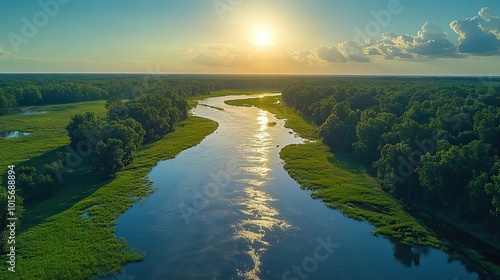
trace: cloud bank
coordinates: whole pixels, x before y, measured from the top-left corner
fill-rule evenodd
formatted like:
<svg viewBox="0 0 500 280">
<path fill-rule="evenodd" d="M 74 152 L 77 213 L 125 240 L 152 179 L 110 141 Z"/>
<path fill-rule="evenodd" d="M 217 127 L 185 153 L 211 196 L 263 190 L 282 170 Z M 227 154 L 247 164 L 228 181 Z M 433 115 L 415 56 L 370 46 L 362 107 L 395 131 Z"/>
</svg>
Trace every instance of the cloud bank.
<svg viewBox="0 0 500 280">
<path fill-rule="evenodd" d="M 217 67 L 231 67 L 255 65 L 267 63 L 319 64 L 356 62 L 360 63 L 366 63 L 379 60 L 407 60 L 453 58 L 462 58 L 476 56 L 493 56 L 500 55 L 500 17 L 494 15 L 488 7 L 483 7 L 477 15 L 469 18 L 455 20 L 450 23 L 450 27 L 458 36 L 458 42 L 451 42 L 442 27 L 432 22 L 427 22 L 414 34 L 399 34 L 391 32 L 381 34 L 381 38 L 368 40 L 363 42 L 351 40 L 336 45 L 323 45 L 313 49 L 295 50 L 277 47 L 265 50 L 259 50 L 250 46 L 243 47 L 220 45 L 204 45 L 189 52 L 193 55 L 190 59 L 193 63 Z"/>
</svg>

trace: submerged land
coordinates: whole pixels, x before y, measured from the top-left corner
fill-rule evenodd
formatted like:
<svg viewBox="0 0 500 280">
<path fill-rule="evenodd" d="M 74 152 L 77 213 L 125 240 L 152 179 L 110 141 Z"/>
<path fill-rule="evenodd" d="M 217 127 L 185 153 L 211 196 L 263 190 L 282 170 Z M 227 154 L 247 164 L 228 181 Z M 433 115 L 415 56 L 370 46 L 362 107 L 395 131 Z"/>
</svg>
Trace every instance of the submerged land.
<svg viewBox="0 0 500 280">
<path fill-rule="evenodd" d="M 370 158 L 356 157 L 350 149 L 350 144 L 333 137 L 332 133 L 346 139 L 353 136 L 354 119 L 380 119 L 381 126 L 387 121 L 397 125 L 396 119 L 388 114 L 380 116 L 375 111 L 363 118 L 360 113 L 373 105 L 374 99 L 358 99 L 359 111 L 329 97 L 331 92 L 322 93 L 331 103 L 317 99 L 317 104 L 324 104 L 319 113 L 308 113 L 312 107 L 308 102 L 298 105 L 298 100 L 312 100 L 317 91 L 312 90 L 308 94 L 296 95 L 294 105 L 288 104 L 285 95 L 226 102 L 238 106 L 255 106 L 286 119 L 286 126 L 311 142 L 284 147 L 280 154 L 286 170 L 304 189 L 313 190 L 312 197 L 320 199 L 330 206 L 355 219 L 366 220 L 376 226 L 375 234 L 394 238 L 405 244 L 428 246 L 446 250 L 465 262 L 472 269 L 487 277 L 500 278 L 499 264 L 493 261 L 498 254 L 498 238 L 493 233 L 499 224 L 494 208 L 477 209 L 475 213 L 492 212 L 491 217 L 477 223 L 475 229 L 471 230 L 470 216 L 463 220 L 456 219 L 457 208 L 470 206 L 440 207 L 418 197 L 405 185 L 395 191 L 384 188 L 384 176 L 380 177 L 371 161 L 379 147 L 366 142 L 365 152 Z M 95 176 L 95 161 L 83 151 L 59 181 L 57 174 L 49 174 L 51 184 L 42 185 L 37 178 L 20 191 L 20 197 L 25 196 L 25 202 L 20 204 L 22 222 L 18 230 L 16 260 L 19 269 L 14 278 L 5 268 L 0 273 L 1 279 L 86 279 L 118 273 L 126 263 L 140 261 L 146 252 L 138 252 L 114 235 L 117 218 L 136 202 L 155 191 L 147 177 L 152 168 L 161 160 L 172 158 L 182 151 L 197 144 L 217 129 L 217 123 L 190 115 L 180 117 L 163 135 L 146 130 L 137 134 L 147 139 L 131 152 L 133 159 L 105 176 Z M 32 90 L 32 96 L 22 95 L 18 101 L 22 106 L 4 105 L 6 114 L 0 117 L 0 131 L 20 131 L 30 133 L 25 136 L 0 140 L 0 161 L 5 164 L 0 169 L 6 175 L 7 165 L 14 164 L 18 167 L 28 166 L 40 171 L 44 166 L 58 161 L 71 145 L 74 136 L 66 128 L 75 115 L 93 112 L 94 117 L 89 124 L 108 125 L 110 118 L 118 122 L 120 109 L 129 109 L 133 117 L 135 107 L 125 105 L 135 99 L 154 94 L 162 97 L 162 91 L 176 92 L 172 99 L 179 98 L 181 106 L 193 107 L 203 98 L 218 96 L 280 92 L 292 83 L 328 85 L 333 84 L 349 87 L 349 83 L 369 82 L 393 87 L 398 84 L 398 78 L 357 78 L 265 77 L 251 78 L 245 77 L 165 78 L 165 83 L 132 95 L 128 88 L 141 84 L 142 77 L 86 76 L 92 87 L 79 89 L 80 98 L 72 99 L 67 93 L 64 101 L 57 102 L 57 94 L 48 81 L 69 85 L 73 77 L 41 76 L 28 79 L 10 76 L 13 82 L 20 80 Z M 494 151 L 496 131 L 488 129 L 500 122 L 497 111 L 485 107 L 483 114 L 475 117 L 470 114 L 461 118 L 467 128 L 465 133 L 452 135 L 463 146 L 477 140 L 492 146 L 474 144 L 479 153 L 486 149 L 486 157 L 496 158 L 499 153 Z M 474 241 L 455 240 L 453 235 L 446 235 L 434 225 L 443 223 L 471 236 Z M 466 85 L 481 87 L 468 79 L 429 80 L 435 91 L 440 90 L 441 83 Z M 493 171 L 476 171 L 486 175 L 470 178 L 470 186 L 493 184 L 488 179 L 494 175 L 496 165 L 492 162 Z M 490 107 L 498 109 L 497 101 L 491 100 L 498 89 L 498 81 L 493 81 L 493 87 L 487 87 L 482 99 Z M 404 93 L 389 102 L 399 106 L 384 109 L 399 117 L 403 115 L 403 108 L 408 102 L 400 98 Z M 428 118 L 432 110 L 439 110 L 440 103 L 433 103 L 415 109 L 415 117 Z M 1 96 L 18 96 L 10 83 L 2 85 Z M 331 111 L 337 112 L 335 122 L 344 124 L 342 128 L 329 127 L 316 120 L 334 122 Z M 497 198 L 494 186 L 483 192 L 477 191 L 478 196 Z M 411 123 L 407 125 L 409 137 L 414 137 L 418 127 Z M 22 110 L 28 108 L 44 114 L 22 115 Z M 477 132 L 478 140 L 474 136 L 474 121 L 482 130 Z M 412 149 L 394 145 L 403 154 Z M 383 135 L 393 139 L 403 139 L 404 135 Z M 397 167 L 398 163 L 386 163 L 384 168 Z M 93 97 L 82 93 L 91 90 L 95 93 Z M 363 91 L 366 95 L 376 96 L 375 92 Z M 391 128 L 384 126 L 385 131 L 377 132 L 380 136 Z M 162 125 L 175 118 L 172 114 Z M 37 93 L 32 85 L 40 85 Z M 355 95 L 355 90 L 344 95 Z M 4 175 L 2 186 L 7 186 Z M 345 145 L 344 149 L 331 148 Z M 406 181 L 414 183 L 415 177 Z M 83 84 L 88 82 L 76 79 Z"/>
</svg>

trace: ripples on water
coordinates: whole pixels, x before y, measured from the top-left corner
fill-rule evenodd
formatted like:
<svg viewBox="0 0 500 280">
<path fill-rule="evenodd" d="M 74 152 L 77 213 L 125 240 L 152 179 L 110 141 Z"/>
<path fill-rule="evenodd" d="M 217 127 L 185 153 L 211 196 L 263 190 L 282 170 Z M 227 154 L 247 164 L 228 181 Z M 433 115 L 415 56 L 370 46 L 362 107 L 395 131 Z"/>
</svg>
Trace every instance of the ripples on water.
<svg viewBox="0 0 500 280">
<path fill-rule="evenodd" d="M 291 227 L 285 220 L 281 219 L 279 211 L 271 206 L 269 202 L 276 201 L 270 195 L 260 189 L 269 179 L 268 174 L 271 169 L 269 165 L 269 151 L 274 148 L 272 136 L 265 130 L 270 129 L 268 125 L 269 119 L 266 111 L 259 111 L 257 119 L 258 128 L 249 141 L 250 144 L 242 148 L 245 162 L 250 164 L 241 168 L 245 172 L 244 179 L 237 180 L 244 187 L 241 191 L 242 197 L 236 204 L 242 208 L 240 211 L 244 218 L 233 226 L 235 229 L 235 237 L 242 239 L 248 244 L 248 248 L 246 252 L 251 258 L 253 263 L 253 267 L 245 271 L 238 270 L 238 275 L 246 279 L 259 279 L 261 264 L 261 256 L 270 244 L 265 238 L 269 232 L 276 229 L 285 230 Z"/>
</svg>

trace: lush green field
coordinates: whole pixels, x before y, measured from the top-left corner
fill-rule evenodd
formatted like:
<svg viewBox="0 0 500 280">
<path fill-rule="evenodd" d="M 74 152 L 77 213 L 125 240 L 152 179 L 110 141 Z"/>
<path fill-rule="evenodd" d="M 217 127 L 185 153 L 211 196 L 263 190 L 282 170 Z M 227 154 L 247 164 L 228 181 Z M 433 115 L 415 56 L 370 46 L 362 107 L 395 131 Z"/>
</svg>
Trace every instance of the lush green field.
<svg viewBox="0 0 500 280">
<path fill-rule="evenodd" d="M 64 152 L 69 140 L 65 128 L 72 116 L 78 113 L 90 111 L 95 112 L 96 116 L 104 117 L 106 113 L 105 101 L 94 101 L 77 103 L 31 107 L 34 111 L 44 111 L 48 113 L 40 114 L 24 115 L 20 113 L 0 116 L 0 131 L 9 131 L 16 130 L 30 132 L 28 136 L 0 140 L 0 161 L 7 164 L 0 167 L 3 174 L 9 163 L 17 166 L 28 164 L 40 170 L 44 164 L 56 161 L 58 152 Z M 65 174 L 63 182 L 58 186 L 59 190 L 56 195 L 48 199 L 42 197 L 25 205 L 26 211 L 23 217 L 23 230 L 41 222 L 46 218 L 67 209 L 77 202 L 89 195 L 105 183 L 96 176 L 92 175 L 90 166 L 88 164 L 89 158 L 83 158 L 83 162 L 78 167 Z"/>
<path fill-rule="evenodd" d="M 357 219 L 366 219 L 377 227 L 374 234 L 379 234 L 396 237 L 409 244 L 418 244 L 436 247 L 443 246 L 437 238 L 404 210 L 402 205 L 389 195 L 383 192 L 377 182 L 369 175 L 369 171 L 346 155 L 339 156 L 332 154 L 327 146 L 321 143 L 317 135 L 317 127 L 304 120 L 294 109 L 284 106 L 280 96 L 255 99 L 235 100 L 225 102 L 231 105 L 248 106 L 255 106 L 275 114 L 279 118 L 286 118 L 286 127 L 291 128 L 303 137 L 314 141 L 310 143 L 298 145 L 290 145 L 283 148 L 280 155 L 285 162 L 285 168 L 292 177 L 300 183 L 301 187 L 315 191 L 311 196 L 321 199 L 331 207 L 341 210 L 344 214 Z"/>
<path fill-rule="evenodd" d="M 56 148 L 67 145 L 69 140 L 65 128 L 72 116 L 78 113 L 89 111 L 95 112 L 96 116 L 103 116 L 106 114 L 105 101 L 94 101 L 90 102 L 86 102 L 56 105 L 38 106 L 32 108 L 37 111 L 48 111 L 44 114 L 40 114 L 24 115 L 20 113 L 6 115 L 0 117 L 0 132 L 7 131 L 21 131 L 31 133 L 27 136 L 5 139 L 0 139 L 0 162 L 3 164 L 0 167 L 0 172 L 4 173 L 8 165 L 13 164 L 17 164 L 27 159 L 38 157 Z"/>
<path fill-rule="evenodd" d="M 142 254 L 129 250 L 124 240 L 117 240 L 114 234 L 114 225 L 117 217 L 139 199 L 153 191 L 145 177 L 159 160 L 164 160 L 173 157 L 183 150 L 195 145 L 216 129 L 217 124 L 211 121 L 195 117 L 190 117 L 185 121 L 179 124 L 177 130 L 137 153 L 133 163 L 120 172 L 112 181 L 103 182 L 93 176 L 85 162 L 68 174 L 63 183 L 63 187 L 51 199 L 26 205 L 27 211 L 25 215 L 25 231 L 18 234 L 16 241 L 17 254 L 15 275 L 5 269 L 0 270 L 0 279 L 91 279 L 96 275 L 101 275 L 119 271 L 126 262 L 135 261 L 142 259 Z M 49 113 L 29 116 L 11 115 L 0 117 L 0 126 L 2 130 L 17 130 L 31 132 L 31 136 L 2 140 L 2 162 L 16 164 L 25 159 L 30 158 L 29 164 L 44 163 L 51 160 L 57 150 L 63 149 L 69 142 L 64 128 L 73 114 L 94 111 L 98 115 L 105 114 L 104 102 L 89 102 L 66 105 L 46 106 L 36 109 L 49 111 Z"/>
</svg>

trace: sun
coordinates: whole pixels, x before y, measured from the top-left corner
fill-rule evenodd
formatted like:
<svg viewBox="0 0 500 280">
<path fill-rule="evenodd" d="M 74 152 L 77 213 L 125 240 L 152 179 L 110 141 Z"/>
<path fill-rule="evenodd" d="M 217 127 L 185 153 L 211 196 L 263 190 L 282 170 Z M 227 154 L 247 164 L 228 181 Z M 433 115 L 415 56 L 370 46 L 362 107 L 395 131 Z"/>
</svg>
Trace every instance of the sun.
<svg viewBox="0 0 500 280">
<path fill-rule="evenodd" d="M 257 30 L 256 31 L 252 40 L 251 41 L 254 46 L 259 47 L 271 47 L 276 45 L 275 40 L 275 36 L 273 32 L 270 29 L 266 28 L 261 28 Z"/>
</svg>

